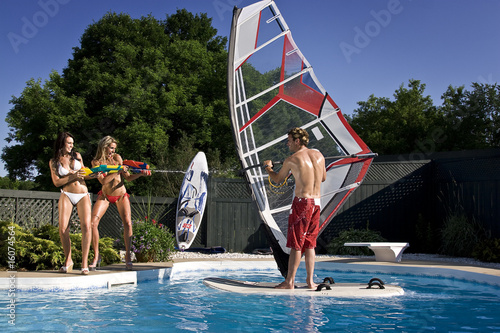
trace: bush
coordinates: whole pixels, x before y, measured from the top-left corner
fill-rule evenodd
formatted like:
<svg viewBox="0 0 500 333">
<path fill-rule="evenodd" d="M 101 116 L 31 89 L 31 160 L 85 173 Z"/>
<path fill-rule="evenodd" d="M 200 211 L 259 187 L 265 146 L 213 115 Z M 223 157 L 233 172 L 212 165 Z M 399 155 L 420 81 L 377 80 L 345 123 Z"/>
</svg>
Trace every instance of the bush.
<svg viewBox="0 0 500 333">
<path fill-rule="evenodd" d="M 485 232 L 481 225 L 473 219 L 469 220 L 465 214 L 459 213 L 452 213 L 447 218 L 441 231 L 441 253 L 446 255 L 462 257 L 471 257 L 474 249 L 481 241 L 484 237 Z"/>
<path fill-rule="evenodd" d="M 1 253 L 8 253 L 9 246 L 15 248 L 15 260 L 16 269 L 21 270 L 46 270 L 57 269 L 63 265 L 65 260 L 64 253 L 60 240 L 58 228 L 51 225 L 45 225 L 41 227 L 28 230 L 10 222 L 0 222 L 0 239 L 7 241 L 9 236 L 14 237 L 13 242 L 3 241 L 0 246 Z M 118 253 L 114 250 L 112 245 L 113 241 L 111 238 L 101 238 L 100 243 L 101 253 L 103 262 L 109 263 L 118 262 L 120 258 Z M 70 234 L 71 244 L 72 258 L 76 268 L 81 268 L 81 261 L 82 257 L 81 246 L 81 234 Z M 8 256 L 0 256 L 0 267 L 9 267 Z M 8 234 L 13 230 L 14 236 Z M 89 261 L 93 259 L 89 255 Z"/>
<path fill-rule="evenodd" d="M 500 263 L 500 241 L 499 237 L 494 239 L 488 239 L 477 244 L 474 249 L 472 253 L 473 257 L 478 260 L 485 262 L 491 262 Z"/>
<path fill-rule="evenodd" d="M 333 239 L 328 246 L 327 251 L 328 254 L 339 255 L 373 255 L 372 251 L 366 247 L 348 247 L 344 246 L 344 243 L 351 242 L 384 242 L 387 240 L 381 236 L 379 232 L 370 230 L 368 229 L 351 229 L 340 232 L 339 236 Z"/>
<path fill-rule="evenodd" d="M 31 190 L 35 188 L 37 184 L 35 182 L 31 181 L 22 181 L 15 179 L 11 179 L 8 177 L 0 177 L 0 188 L 2 189 L 23 190 Z"/>
<path fill-rule="evenodd" d="M 62 247 L 59 241 L 56 242 L 50 239 L 39 238 L 29 232 L 16 224 L 8 222 L 0 222 L 0 238 L 13 241 L 4 241 L 0 247 L 1 253 L 8 253 L 9 248 L 15 248 L 15 260 L 13 260 L 17 270 L 27 270 L 54 269 L 59 266 L 64 262 L 64 256 Z M 5 267 L 13 268 L 7 260 L 7 256 L 0 256 L 0 266 Z M 9 238 L 9 236 L 14 238 Z"/>
<path fill-rule="evenodd" d="M 138 262 L 147 262 L 170 261 L 171 259 L 172 252 L 175 248 L 175 238 L 168 228 L 160 223 L 158 223 L 153 219 L 148 219 L 147 217 L 143 220 L 133 221 L 133 234 L 131 244 L 131 250 L 134 252 Z"/>
</svg>

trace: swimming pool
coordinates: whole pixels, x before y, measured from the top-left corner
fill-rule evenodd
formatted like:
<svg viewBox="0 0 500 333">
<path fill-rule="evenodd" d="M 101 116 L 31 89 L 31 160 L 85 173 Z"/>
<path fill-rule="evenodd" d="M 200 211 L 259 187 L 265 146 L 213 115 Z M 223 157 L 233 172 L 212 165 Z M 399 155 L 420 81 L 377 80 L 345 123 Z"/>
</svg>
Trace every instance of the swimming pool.
<svg viewBox="0 0 500 333">
<path fill-rule="evenodd" d="M 373 277 L 381 278 L 384 282 L 401 285 L 407 292 L 402 296 L 379 299 L 337 299 L 324 297 L 241 295 L 214 290 L 202 285 L 203 278 L 213 276 L 260 281 L 283 281 L 277 270 L 251 271 L 238 272 L 223 270 L 172 270 L 172 276 L 162 279 L 106 289 L 68 291 L 56 293 L 38 292 L 20 292 L 17 299 L 16 331 L 96 331 L 117 332 L 130 331 L 153 332 L 342 332 L 372 332 L 388 330 L 398 332 L 500 332 L 500 286 L 468 281 L 461 279 L 415 275 L 410 272 L 392 273 L 357 271 L 325 270 L 321 264 L 316 271 L 319 280 L 331 275 L 337 282 L 365 282 Z M 305 271 L 299 269 L 298 279 L 305 279 Z M 7 320 L 3 320 L 0 328 L 8 328 Z"/>
</svg>

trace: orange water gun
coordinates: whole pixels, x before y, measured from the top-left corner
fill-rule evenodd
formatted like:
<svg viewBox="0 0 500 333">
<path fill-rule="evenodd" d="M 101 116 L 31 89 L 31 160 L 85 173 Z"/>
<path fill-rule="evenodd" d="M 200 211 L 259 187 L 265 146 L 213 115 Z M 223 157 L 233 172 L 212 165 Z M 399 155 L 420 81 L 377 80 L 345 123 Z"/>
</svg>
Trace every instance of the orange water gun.
<svg viewBox="0 0 500 333">
<path fill-rule="evenodd" d="M 150 167 L 147 163 L 143 162 L 136 161 L 130 160 L 124 160 L 122 165 L 129 167 L 129 170 L 135 172 L 139 173 L 140 172 L 145 173 L 149 175 L 154 171 L 154 172 L 167 173 L 185 173 L 185 171 L 168 170 L 150 169 Z"/>
<path fill-rule="evenodd" d="M 148 175 L 151 175 L 151 170 L 149 170 L 150 166 L 147 163 L 143 162 L 136 161 L 130 160 L 124 160 L 123 163 L 124 166 L 128 166 L 130 171 L 138 173 L 142 172 Z"/>
<path fill-rule="evenodd" d="M 150 167 L 147 163 L 143 162 L 135 161 L 131 160 L 124 160 L 123 163 L 123 165 L 128 166 L 132 171 L 139 172 L 142 170 L 149 170 Z"/>
</svg>

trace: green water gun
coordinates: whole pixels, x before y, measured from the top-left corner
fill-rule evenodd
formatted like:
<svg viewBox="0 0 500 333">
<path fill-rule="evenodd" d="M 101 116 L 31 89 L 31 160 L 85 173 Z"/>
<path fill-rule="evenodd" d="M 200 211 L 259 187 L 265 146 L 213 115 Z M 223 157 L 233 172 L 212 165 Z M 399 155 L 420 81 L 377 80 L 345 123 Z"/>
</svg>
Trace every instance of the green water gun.
<svg viewBox="0 0 500 333">
<path fill-rule="evenodd" d="M 105 165 L 103 164 L 92 168 L 91 169 L 86 167 L 81 169 L 83 169 L 85 173 L 85 176 L 93 176 L 99 173 L 99 172 L 108 173 L 116 173 L 123 170 L 123 166 L 121 165 Z"/>
</svg>

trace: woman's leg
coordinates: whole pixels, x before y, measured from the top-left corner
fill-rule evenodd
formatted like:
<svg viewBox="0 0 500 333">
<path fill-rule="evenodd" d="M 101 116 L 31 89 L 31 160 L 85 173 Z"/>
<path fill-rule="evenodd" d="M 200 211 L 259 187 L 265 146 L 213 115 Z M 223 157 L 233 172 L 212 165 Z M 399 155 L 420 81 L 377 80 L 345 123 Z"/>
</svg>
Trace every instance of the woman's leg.
<svg viewBox="0 0 500 333">
<path fill-rule="evenodd" d="M 88 257 L 90 249 L 90 245 L 92 237 L 91 228 L 91 204 L 90 197 L 91 196 L 87 195 L 79 201 L 77 205 L 78 214 L 80 219 L 81 228 L 82 236 L 82 268 L 88 268 Z"/>
<path fill-rule="evenodd" d="M 73 206 L 68 198 L 65 194 L 61 194 L 58 204 L 59 216 L 58 223 L 59 221 L 59 234 L 65 257 L 65 261 L 64 266 L 67 267 L 73 263 L 71 257 L 71 248 L 70 233 L 69 220 L 72 212 Z"/>
<path fill-rule="evenodd" d="M 100 220 L 107 210 L 109 206 L 109 202 L 102 196 L 99 196 L 92 210 L 91 224 L 92 234 L 92 246 L 94 250 L 94 257 L 92 265 L 94 267 L 96 266 L 99 256 L 99 241 L 100 239 L 98 227 Z"/>
<path fill-rule="evenodd" d="M 126 263 L 131 263 L 131 256 L 130 252 L 131 246 L 131 238 L 133 234 L 131 216 L 131 212 L 130 201 L 128 196 L 124 196 L 124 197 L 117 201 L 116 205 L 121 218 L 123 223 L 124 231 L 124 240 L 126 253 L 125 258 Z"/>
</svg>

